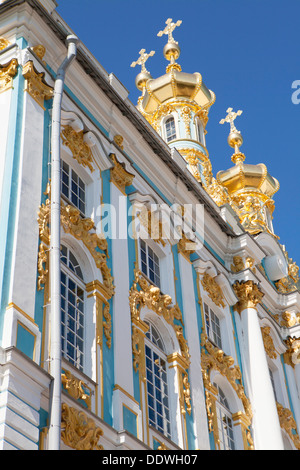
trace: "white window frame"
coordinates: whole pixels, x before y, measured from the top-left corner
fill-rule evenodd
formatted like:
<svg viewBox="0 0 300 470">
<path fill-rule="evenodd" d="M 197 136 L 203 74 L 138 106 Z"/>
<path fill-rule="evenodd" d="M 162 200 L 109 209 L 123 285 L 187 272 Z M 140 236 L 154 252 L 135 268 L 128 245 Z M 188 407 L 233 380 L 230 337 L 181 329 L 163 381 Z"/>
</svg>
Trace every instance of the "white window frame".
<svg viewBox="0 0 300 470">
<path fill-rule="evenodd" d="M 163 138 L 167 144 L 171 143 L 179 138 L 180 135 L 178 125 L 178 119 L 177 115 L 174 114 L 176 113 L 172 113 L 166 116 L 165 116 L 161 122 L 162 134 Z M 176 135 L 174 139 L 168 140 L 167 137 L 166 124 L 167 122 L 171 117 L 174 121 L 175 131 Z"/>
<path fill-rule="evenodd" d="M 86 183 L 78 172 L 66 160 L 62 159 L 61 166 L 61 194 L 64 199 L 78 209 L 84 217 L 86 215 L 87 207 L 87 187 Z M 77 190 L 77 194 L 72 190 L 73 182 Z M 84 192 L 84 200 L 79 195 L 81 190 Z M 68 168 L 68 175 L 64 170 L 65 166 L 69 167 Z M 65 183 L 65 174 L 68 178 L 68 184 Z M 75 196 L 82 204 L 75 202 Z M 73 174 L 77 179 L 77 184 L 73 178 Z M 84 186 L 80 188 L 80 184 Z"/>
<path fill-rule="evenodd" d="M 152 324 L 151 322 L 147 321 L 150 330 L 146 333 L 145 344 L 146 377 L 148 421 L 149 425 L 156 429 L 169 439 L 172 439 L 171 407 L 169 392 L 169 386 L 166 348 L 157 327 Z M 155 333 L 157 339 L 153 338 Z M 161 400 L 157 397 L 161 396 Z"/>
<path fill-rule="evenodd" d="M 211 307 L 210 304 L 204 301 L 203 303 L 204 311 L 204 316 L 205 330 L 208 337 L 211 342 L 216 345 L 219 349 L 223 349 L 222 327 L 221 326 L 222 320 L 216 312 L 216 310 Z M 217 321 L 214 320 L 217 319 Z"/>
<path fill-rule="evenodd" d="M 84 371 L 84 363 L 85 357 L 84 353 L 85 347 L 85 309 L 86 291 L 81 269 L 75 256 L 68 246 L 62 244 L 62 251 L 65 247 L 67 250 L 67 265 L 63 260 L 61 263 L 61 343 L 62 357 L 64 358 L 80 371 Z M 73 270 L 70 266 L 71 256 L 77 261 L 77 269 Z M 72 347 L 74 347 L 74 357 L 71 357 L 68 353 L 68 344 Z M 70 336 L 74 335 L 74 340 L 72 341 L 68 340 L 68 331 Z M 70 284 L 75 286 L 75 295 L 70 288 Z M 69 308 L 73 311 L 74 315 L 70 315 Z M 73 333 L 70 326 L 74 324 Z M 78 296 L 78 292 L 82 292 L 82 296 Z M 70 301 L 73 297 L 75 302 Z M 66 283 L 63 282 L 64 278 L 66 279 Z M 81 310 L 79 305 L 82 305 Z M 63 257 L 61 254 L 61 260 Z"/>
</svg>

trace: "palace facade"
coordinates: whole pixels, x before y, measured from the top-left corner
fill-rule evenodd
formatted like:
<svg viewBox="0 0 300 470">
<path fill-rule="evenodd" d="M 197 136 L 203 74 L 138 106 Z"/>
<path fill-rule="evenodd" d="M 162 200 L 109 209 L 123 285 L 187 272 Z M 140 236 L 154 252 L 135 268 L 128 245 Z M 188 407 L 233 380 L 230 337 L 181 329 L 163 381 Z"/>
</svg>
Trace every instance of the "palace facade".
<svg viewBox="0 0 300 470">
<path fill-rule="evenodd" d="M 158 34 L 162 39 L 162 61 L 168 64 L 160 77 L 153 78 L 147 68 L 154 53 L 142 49 L 132 67 L 140 67 L 135 81 L 141 95 L 136 106 L 131 103 L 126 89 L 116 76 L 105 71 L 57 13 L 55 0 L 0 0 L 0 375 L 1 405 L 0 448 L 4 450 L 150 450 L 300 450 L 300 300 L 298 267 L 279 242 L 273 223 L 274 199 L 280 185 L 267 169 L 242 153 L 243 135 L 237 128 L 240 111 L 229 108 L 220 124 L 228 125 L 228 143 L 232 153 L 232 166 L 214 174 L 206 143 L 206 126 L 216 98 L 199 73 L 187 73 L 180 67 L 180 46 L 174 37 L 181 22 L 168 19 Z"/>
</svg>

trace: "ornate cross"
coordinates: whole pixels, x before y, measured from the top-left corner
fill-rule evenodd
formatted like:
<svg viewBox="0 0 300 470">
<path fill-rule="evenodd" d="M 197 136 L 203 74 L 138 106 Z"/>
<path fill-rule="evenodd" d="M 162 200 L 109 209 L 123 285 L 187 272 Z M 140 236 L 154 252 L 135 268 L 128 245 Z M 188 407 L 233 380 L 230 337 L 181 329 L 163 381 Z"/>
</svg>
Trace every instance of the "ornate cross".
<svg viewBox="0 0 300 470">
<path fill-rule="evenodd" d="M 172 34 L 176 27 L 180 26 L 182 22 L 182 20 L 179 20 L 175 23 L 173 23 L 171 18 L 169 18 L 168 20 L 167 18 L 166 25 L 167 25 L 164 30 L 161 31 L 156 35 L 160 37 L 164 35 L 164 34 L 168 35 L 168 42 L 173 43 L 177 43 L 173 37 L 173 35 Z"/>
<path fill-rule="evenodd" d="M 151 51 L 148 55 L 145 50 L 146 49 L 141 49 L 139 53 L 140 55 L 140 56 L 137 61 L 135 61 L 131 63 L 131 67 L 135 67 L 137 65 L 141 65 L 142 67 L 141 71 L 144 72 L 148 72 L 145 66 L 146 61 L 147 63 L 148 58 L 154 55 L 155 53 L 155 51 Z"/>
<path fill-rule="evenodd" d="M 237 130 L 234 124 L 235 119 L 242 114 L 243 111 L 240 110 L 236 112 L 233 112 L 233 108 L 228 108 L 227 111 L 227 116 L 219 122 L 221 123 L 219 124 L 224 124 L 225 122 L 230 123 L 230 131 L 232 132 L 237 131 Z"/>
</svg>

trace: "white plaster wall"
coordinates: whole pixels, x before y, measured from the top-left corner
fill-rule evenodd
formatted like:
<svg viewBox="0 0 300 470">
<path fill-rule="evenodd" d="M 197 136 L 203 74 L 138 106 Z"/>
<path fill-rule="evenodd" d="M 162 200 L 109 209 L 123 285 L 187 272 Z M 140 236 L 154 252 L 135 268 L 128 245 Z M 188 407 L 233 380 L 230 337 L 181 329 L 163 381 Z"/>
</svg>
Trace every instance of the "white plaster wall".
<svg viewBox="0 0 300 470">
<path fill-rule="evenodd" d="M 132 348 L 131 341 L 131 317 L 128 297 L 130 288 L 129 283 L 128 246 L 126 237 L 122 239 L 117 236 L 112 242 L 112 247 L 113 275 L 116 288 L 113 300 L 113 340 L 115 364 L 115 383 L 123 389 L 133 396 Z M 116 208 L 116 212 L 118 223 L 122 228 L 127 227 L 127 209 L 126 198 L 113 183 L 111 185 L 111 204 Z M 119 203 L 121 205 L 119 211 Z"/>
<path fill-rule="evenodd" d="M 204 392 L 202 377 L 201 366 L 200 340 L 198 330 L 196 310 L 192 265 L 181 255 L 179 255 L 179 261 L 182 289 L 184 313 L 185 332 L 191 358 L 190 373 L 191 391 L 195 433 L 198 441 L 195 447 L 203 450 L 210 448 L 208 432 Z"/>
<path fill-rule="evenodd" d="M 41 192 L 43 149 L 44 111 L 31 97 L 28 93 L 24 93 L 24 104 L 23 133 L 21 151 L 21 164 L 20 176 L 21 182 L 17 202 L 16 229 L 16 242 L 13 255 L 12 266 L 12 280 L 9 301 L 15 304 L 30 316 L 34 317 L 35 295 L 37 283 L 37 260 L 39 229 L 37 221 L 38 210 L 40 205 Z"/>
</svg>

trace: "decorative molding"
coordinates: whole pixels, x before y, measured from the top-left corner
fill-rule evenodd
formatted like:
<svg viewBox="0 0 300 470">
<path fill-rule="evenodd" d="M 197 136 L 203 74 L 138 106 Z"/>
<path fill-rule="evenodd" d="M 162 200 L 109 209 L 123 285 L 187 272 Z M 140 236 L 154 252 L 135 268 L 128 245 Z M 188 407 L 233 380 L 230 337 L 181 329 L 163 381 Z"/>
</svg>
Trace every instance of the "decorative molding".
<svg viewBox="0 0 300 470">
<path fill-rule="evenodd" d="M 102 347 L 103 343 L 103 333 L 106 339 L 106 345 L 110 350 L 112 342 L 111 336 L 112 328 L 112 321 L 110 311 L 110 306 L 106 299 L 107 293 L 103 288 L 102 284 L 98 280 L 90 282 L 86 285 L 86 289 L 89 295 L 88 297 L 94 296 L 96 300 L 96 317 L 97 315 L 96 323 L 96 332 L 97 344 Z"/>
<path fill-rule="evenodd" d="M 61 376 L 63 388 L 76 400 L 81 400 L 85 402 L 89 411 L 91 408 L 91 399 L 92 391 L 90 387 L 85 383 L 81 380 L 76 377 L 68 370 L 64 369 Z"/>
<path fill-rule="evenodd" d="M 134 175 L 130 173 L 126 170 L 125 164 L 118 161 L 115 154 L 111 153 L 109 156 L 112 161 L 114 165 L 112 169 L 110 170 L 111 174 L 111 181 L 120 189 L 121 193 L 122 191 L 125 195 L 125 191 L 126 187 L 132 185 L 135 175 Z"/>
<path fill-rule="evenodd" d="M 43 59 L 45 55 L 46 51 L 46 48 L 41 44 L 35 45 L 37 46 L 32 47 L 32 50 L 37 57 L 44 63 L 45 63 Z"/>
<path fill-rule="evenodd" d="M 8 64 L 1 66 L 0 67 L 0 93 L 1 93 L 8 90 L 12 88 L 13 84 L 13 79 L 16 75 L 18 70 L 18 63 L 17 59 L 12 59 Z"/>
<path fill-rule="evenodd" d="M 84 130 L 77 131 L 70 125 L 65 125 L 62 129 L 61 135 L 63 144 L 70 149 L 74 159 L 80 164 L 84 166 L 84 167 L 88 167 L 91 172 L 95 171 L 92 164 L 93 162 L 93 156 L 90 147 L 84 138 Z"/>
<path fill-rule="evenodd" d="M 25 89 L 34 100 L 45 110 L 44 101 L 52 98 L 54 92 L 52 87 L 46 84 L 44 80 L 45 73 L 41 73 L 37 72 L 32 61 L 28 61 L 23 67 L 23 75 L 25 79 Z"/>
<path fill-rule="evenodd" d="M 233 264 L 231 264 L 231 271 L 234 273 L 238 273 L 246 269 L 251 269 L 255 274 L 255 270 L 256 271 L 254 266 L 255 260 L 249 256 L 244 259 L 242 256 L 233 256 Z"/>
<path fill-rule="evenodd" d="M 257 304 L 260 303 L 264 295 L 261 291 L 256 283 L 251 280 L 246 281 L 236 281 L 233 287 L 234 291 L 236 295 L 239 300 L 234 308 L 240 313 L 245 309 L 252 308 L 256 309 Z"/>
<path fill-rule="evenodd" d="M 61 424 L 61 437 L 64 444 L 76 450 L 103 450 L 103 446 L 98 444 L 100 437 L 104 434 L 101 428 L 96 426 L 95 422 L 84 412 L 68 406 L 66 403 L 62 403 Z"/>
</svg>

